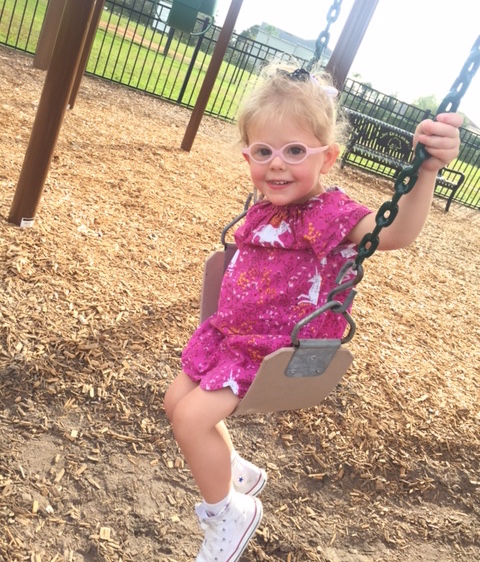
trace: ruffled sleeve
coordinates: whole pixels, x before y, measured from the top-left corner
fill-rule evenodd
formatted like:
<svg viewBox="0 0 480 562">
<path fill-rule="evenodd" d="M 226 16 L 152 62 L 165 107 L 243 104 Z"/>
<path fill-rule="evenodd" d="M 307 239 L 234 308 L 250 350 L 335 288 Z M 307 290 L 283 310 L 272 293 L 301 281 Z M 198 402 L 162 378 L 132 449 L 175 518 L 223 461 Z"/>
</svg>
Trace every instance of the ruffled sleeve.
<svg viewBox="0 0 480 562">
<path fill-rule="evenodd" d="M 303 217 L 303 235 L 305 240 L 312 248 L 316 255 L 320 257 L 327 255 L 344 242 L 350 232 L 358 223 L 364 217 L 373 211 L 351 199 L 341 189 L 336 188 L 322 194 L 311 201 Z"/>
</svg>

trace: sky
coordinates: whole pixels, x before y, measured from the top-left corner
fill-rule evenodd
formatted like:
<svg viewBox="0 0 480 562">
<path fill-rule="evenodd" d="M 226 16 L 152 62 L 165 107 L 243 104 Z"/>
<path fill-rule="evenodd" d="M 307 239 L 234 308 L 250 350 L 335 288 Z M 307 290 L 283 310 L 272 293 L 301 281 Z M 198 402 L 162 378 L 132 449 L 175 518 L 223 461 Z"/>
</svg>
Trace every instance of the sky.
<svg viewBox="0 0 480 562">
<path fill-rule="evenodd" d="M 349 78 L 358 73 L 362 79 L 384 94 L 395 95 L 402 101 L 409 103 L 420 97 L 435 95 L 439 104 L 443 100 L 457 78 L 480 32 L 480 0 L 473 0 L 380 0 L 349 72 Z M 316 39 L 326 26 L 332 0 L 244 0 L 234 30 L 240 32 L 256 24 L 266 22 L 305 39 Z M 473 78 L 467 91 L 460 103 L 459 110 L 480 127 L 480 68 Z M 331 23 L 328 47 L 333 50 L 355 0 L 343 0 L 337 21 Z M 222 25 L 232 0 L 218 0 L 216 24 Z"/>
</svg>

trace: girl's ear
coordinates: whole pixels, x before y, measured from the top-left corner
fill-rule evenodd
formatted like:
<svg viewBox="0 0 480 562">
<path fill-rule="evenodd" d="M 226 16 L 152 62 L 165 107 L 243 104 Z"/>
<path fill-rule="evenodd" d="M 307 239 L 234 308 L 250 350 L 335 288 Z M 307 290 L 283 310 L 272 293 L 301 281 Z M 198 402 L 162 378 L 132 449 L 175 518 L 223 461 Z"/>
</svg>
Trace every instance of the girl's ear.
<svg viewBox="0 0 480 562">
<path fill-rule="evenodd" d="M 248 164 L 249 163 L 250 163 L 249 155 L 247 154 L 243 154 L 244 157 Z"/>
<path fill-rule="evenodd" d="M 324 161 L 321 169 L 321 173 L 327 174 L 335 163 L 340 153 L 340 147 L 338 143 L 332 143 L 324 154 Z"/>
</svg>

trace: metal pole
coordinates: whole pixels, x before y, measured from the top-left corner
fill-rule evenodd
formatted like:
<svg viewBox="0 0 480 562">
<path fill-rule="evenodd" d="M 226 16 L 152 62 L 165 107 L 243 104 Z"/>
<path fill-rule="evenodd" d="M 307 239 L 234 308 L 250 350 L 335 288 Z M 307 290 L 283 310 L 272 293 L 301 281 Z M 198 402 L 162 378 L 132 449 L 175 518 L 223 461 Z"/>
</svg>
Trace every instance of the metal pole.
<svg viewBox="0 0 480 562">
<path fill-rule="evenodd" d="M 39 203 L 66 109 L 94 7 L 96 0 L 67 0 L 38 107 L 29 142 L 9 216 L 8 221 L 23 227 L 32 226 L 37 207 Z"/>
<path fill-rule="evenodd" d="M 171 44 L 175 34 L 175 28 L 171 27 L 170 28 L 168 34 L 167 41 L 165 45 L 163 54 L 164 56 L 168 56 L 168 52 L 170 48 Z"/>
<path fill-rule="evenodd" d="M 217 42 L 196 103 L 191 115 L 181 146 L 184 151 L 190 151 L 201 121 L 222 62 L 235 26 L 236 21 L 243 2 L 243 0 L 232 0 L 231 4 Z"/>
<path fill-rule="evenodd" d="M 372 17 L 374 13 L 379 0 L 356 0 L 339 37 L 338 41 L 326 66 L 326 71 L 331 75 L 336 88 L 341 91 L 353 61 Z"/>
</svg>

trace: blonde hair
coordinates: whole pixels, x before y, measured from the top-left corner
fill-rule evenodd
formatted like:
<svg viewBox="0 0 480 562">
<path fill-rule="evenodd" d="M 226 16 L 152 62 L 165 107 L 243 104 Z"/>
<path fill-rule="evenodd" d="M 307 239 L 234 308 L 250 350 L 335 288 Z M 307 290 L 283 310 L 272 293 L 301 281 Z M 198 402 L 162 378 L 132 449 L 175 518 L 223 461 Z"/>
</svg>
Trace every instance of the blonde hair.
<svg viewBox="0 0 480 562">
<path fill-rule="evenodd" d="M 259 120 L 267 122 L 271 119 L 280 120 L 285 117 L 292 118 L 298 121 L 300 125 L 312 131 L 322 144 L 328 145 L 337 142 L 341 142 L 345 129 L 345 123 L 339 114 L 335 97 L 331 92 L 335 92 L 329 75 L 325 73 L 311 75 L 295 66 L 278 63 L 271 63 L 262 70 L 259 84 L 240 108 L 237 119 L 240 135 L 240 142 L 245 146 L 249 145 L 248 132 L 252 124 Z"/>
</svg>

